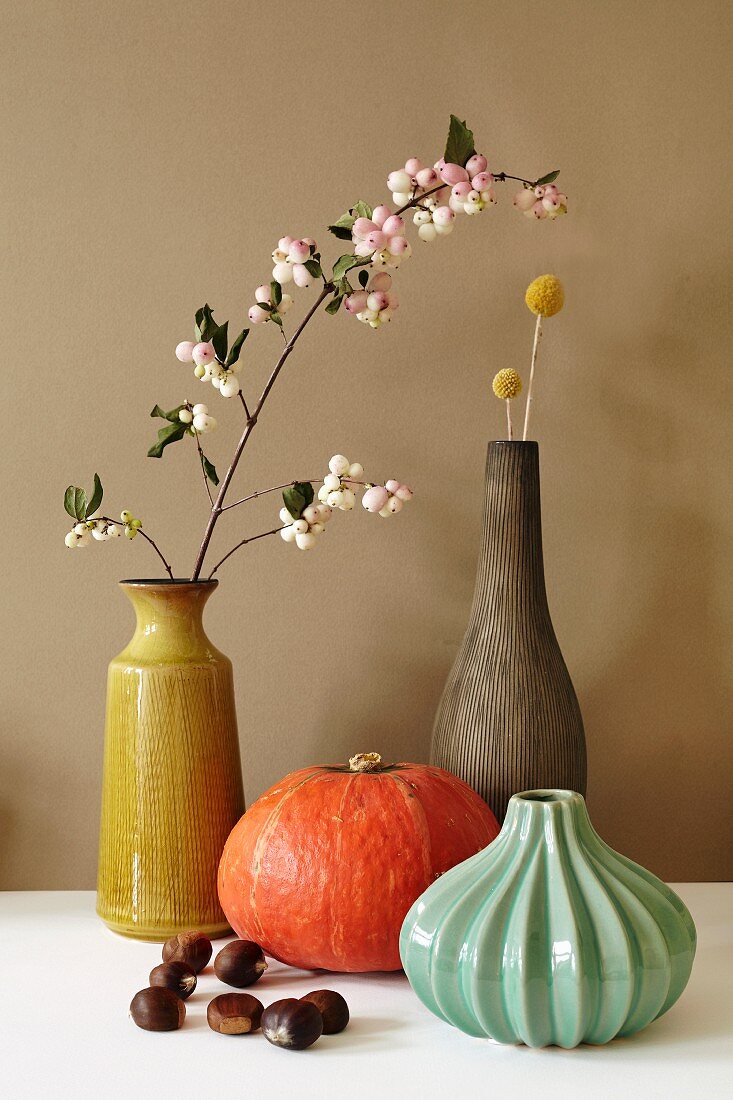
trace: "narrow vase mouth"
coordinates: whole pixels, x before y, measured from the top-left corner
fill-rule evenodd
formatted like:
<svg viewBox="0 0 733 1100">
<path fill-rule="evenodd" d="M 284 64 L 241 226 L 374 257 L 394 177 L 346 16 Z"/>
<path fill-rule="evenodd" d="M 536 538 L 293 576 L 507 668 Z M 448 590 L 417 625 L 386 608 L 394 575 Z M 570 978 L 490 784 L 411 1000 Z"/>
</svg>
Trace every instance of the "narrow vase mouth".
<svg viewBox="0 0 733 1100">
<path fill-rule="evenodd" d="M 490 446 L 499 446 L 517 449 L 531 449 L 538 448 L 538 441 L 534 440 L 518 440 L 496 439 L 490 441 Z"/>
<path fill-rule="evenodd" d="M 512 798 L 520 802 L 524 802 L 546 804 L 562 804 L 570 802 L 583 797 L 576 792 L 570 790 L 558 789 L 538 789 L 517 793 Z"/>
<path fill-rule="evenodd" d="M 204 578 L 193 581 L 189 578 L 134 578 L 132 579 L 123 579 L 118 582 L 121 586 L 132 587 L 181 587 L 185 586 L 196 587 L 215 587 L 219 584 L 218 579 L 208 579 Z"/>
</svg>

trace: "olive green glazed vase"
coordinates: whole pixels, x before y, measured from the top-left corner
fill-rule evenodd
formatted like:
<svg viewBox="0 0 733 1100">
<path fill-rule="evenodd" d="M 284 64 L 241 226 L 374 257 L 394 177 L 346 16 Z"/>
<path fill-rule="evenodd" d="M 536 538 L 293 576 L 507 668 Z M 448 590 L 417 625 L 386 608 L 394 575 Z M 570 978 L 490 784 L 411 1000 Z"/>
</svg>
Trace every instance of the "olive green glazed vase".
<svg viewBox="0 0 733 1100">
<path fill-rule="evenodd" d="M 434 1014 L 470 1035 L 491 1038 L 502 1043 L 571 1048 L 583 1043 L 598 1044 L 639 1031 L 677 1002 L 689 979 L 697 943 L 693 920 L 680 898 L 655 876 L 610 848 L 593 829 L 582 796 L 569 790 L 535 790 L 512 796 L 500 835 L 481 852 L 443 874 L 412 906 L 401 929 L 400 950 L 403 965 L 415 993 Z"/>
<path fill-rule="evenodd" d="M 132 640 L 109 665 L 108 679 L 97 899 L 97 913 L 112 930 L 142 940 L 163 941 L 180 931 L 195 928 L 211 936 L 225 935 L 231 930 L 218 902 L 216 882 L 218 864 L 227 836 L 244 811 L 244 803 L 231 662 L 207 639 L 202 622 L 203 608 L 218 582 L 158 581 L 123 581 L 120 585 L 134 606 L 137 622 Z"/>
</svg>

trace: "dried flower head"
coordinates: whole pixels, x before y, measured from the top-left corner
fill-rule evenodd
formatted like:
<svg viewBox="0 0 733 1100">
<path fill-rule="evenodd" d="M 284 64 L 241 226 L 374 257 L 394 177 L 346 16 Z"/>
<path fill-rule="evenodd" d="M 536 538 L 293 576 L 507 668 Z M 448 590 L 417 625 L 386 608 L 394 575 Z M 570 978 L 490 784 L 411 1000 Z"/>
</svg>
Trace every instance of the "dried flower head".
<svg viewBox="0 0 733 1100">
<path fill-rule="evenodd" d="M 499 371 L 494 378 L 492 385 L 494 394 L 499 398 L 503 400 L 510 400 L 516 397 L 521 392 L 522 386 L 521 379 L 517 371 L 511 368 L 506 368 Z"/>
<path fill-rule="evenodd" d="M 528 287 L 525 296 L 525 301 L 529 309 L 534 313 L 543 317 L 549 317 L 555 315 L 564 307 L 564 290 L 560 280 L 555 276 L 547 273 L 535 279 Z"/>
</svg>

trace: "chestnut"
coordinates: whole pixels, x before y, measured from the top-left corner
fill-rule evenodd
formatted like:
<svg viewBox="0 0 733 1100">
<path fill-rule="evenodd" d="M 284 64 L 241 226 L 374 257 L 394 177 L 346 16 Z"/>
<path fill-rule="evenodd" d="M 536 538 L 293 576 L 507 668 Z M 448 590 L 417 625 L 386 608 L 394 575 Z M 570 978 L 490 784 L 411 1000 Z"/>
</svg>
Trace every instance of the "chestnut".
<svg viewBox="0 0 733 1100">
<path fill-rule="evenodd" d="M 227 1035 L 245 1034 L 257 1031 L 260 1027 L 263 1010 L 263 1004 L 256 998 L 250 995 L 241 993 L 225 993 L 214 998 L 207 1007 L 207 1020 L 210 1028 L 219 1033 Z"/>
<path fill-rule="evenodd" d="M 264 954 L 261 948 L 256 943 L 246 940 L 235 940 L 224 947 L 217 955 L 214 962 L 214 970 L 217 977 L 224 983 L 237 988 L 243 988 L 254 984 L 262 975 L 267 968 Z"/>
<path fill-rule="evenodd" d="M 200 932 L 193 930 L 180 933 L 168 940 L 163 946 L 162 957 L 164 962 L 180 961 L 186 963 L 193 968 L 196 974 L 200 973 L 208 963 L 212 954 L 212 945 L 210 939 Z"/>
<path fill-rule="evenodd" d="M 196 990 L 197 978 L 194 970 L 189 964 L 179 961 L 172 961 L 165 963 L 161 963 L 150 972 L 149 981 L 151 987 L 163 987 L 171 990 L 184 1001 Z"/>
<path fill-rule="evenodd" d="M 174 992 L 164 986 L 157 986 L 140 990 L 134 997 L 130 1005 L 130 1013 L 135 1024 L 142 1029 L 150 1031 L 171 1031 L 180 1028 L 185 1018 L 186 1010 L 184 1003 Z"/>
<path fill-rule="evenodd" d="M 323 1034 L 334 1034 L 343 1031 L 349 1022 L 350 1016 L 347 1003 L 341 994 L 332 990 L 323 989 L 310 992 L 299 1000 L 315 1004 L 323 1018 Z"/>
<path fill-rule="evenodd" d="M 308 1001 L 288 998 L 276 1001 L 266 1008 L 262 1015 L 261 1022 L 262 1031 L 268 1041 L 275 1045 L 294 1050 L 303 1050 L 314 1044 L 323 1032 L 323 1019 L 316 1005 Z"/>
</svg>

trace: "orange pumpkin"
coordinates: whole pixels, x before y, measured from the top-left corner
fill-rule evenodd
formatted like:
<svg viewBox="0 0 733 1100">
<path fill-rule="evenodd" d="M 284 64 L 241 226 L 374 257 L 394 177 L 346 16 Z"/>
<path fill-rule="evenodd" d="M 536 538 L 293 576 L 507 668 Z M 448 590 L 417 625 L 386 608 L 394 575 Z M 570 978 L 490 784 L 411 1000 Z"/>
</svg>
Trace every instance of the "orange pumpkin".
<svg viewBox="0 0 733 1100">
<path fill-rule="evenodd" d="M 485 847 L 499 832 L 498 822 L 484 801 L 465 783 L 441 768 L 407 763 L 383 765 L 378 754 L 362 754 L 351 759 L 349 766 L 317 766 L 296 771 L 268 790 L 246 812 L 227 839 L 219 869 L 218 882 L 220 904 L 237 935 L 260 943 L 266 953 L 295 967 L 352 972 L 401 969 L 397 940 L 403 920 L 414 900 L 442 873 Z"/>
</svg>

